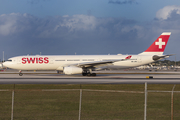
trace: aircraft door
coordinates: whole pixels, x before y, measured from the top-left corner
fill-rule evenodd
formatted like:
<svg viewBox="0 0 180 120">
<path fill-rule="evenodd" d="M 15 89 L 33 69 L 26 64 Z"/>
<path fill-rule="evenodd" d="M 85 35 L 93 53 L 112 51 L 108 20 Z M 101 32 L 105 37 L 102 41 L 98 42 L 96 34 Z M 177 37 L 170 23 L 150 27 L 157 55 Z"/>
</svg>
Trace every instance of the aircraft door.
<svg viewBox="0 0 180 120">
<path fill-rule="evenodd" d="M 50 64 L 53 64 L 54 62 L 53 58 L 52 60 L 51 58 L 49 61 Z"/>
<path fill-rule="evenodd" d="M 141 63 L 142 61 L 141 56 L 138 56 L 138 60 L 137 58 L 138 63 Z"/>
<path fill-rule="evenodd" d="M 21 64 L 22 62 L 20 58 L 17 58 L 15 62 L 17 62 L 17 64 Z"/>
</svg>

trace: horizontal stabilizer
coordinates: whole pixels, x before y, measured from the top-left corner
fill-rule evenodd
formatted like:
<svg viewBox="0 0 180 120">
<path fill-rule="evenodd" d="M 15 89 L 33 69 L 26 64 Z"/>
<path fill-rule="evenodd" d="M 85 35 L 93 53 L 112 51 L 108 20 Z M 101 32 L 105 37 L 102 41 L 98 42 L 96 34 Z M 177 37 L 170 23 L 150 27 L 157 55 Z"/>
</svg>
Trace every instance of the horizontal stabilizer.
<svg viewBox="0 0 180 120">
<path fill-rule="evenodd" d="M 164 55 L 160 56 L 156 55 L 153 56 L 153 60 L 156 60 L 154 61 L 159 60 L 166 58 L 169 58 L 167 57 L 171 56 L 175 54 L 171 54 L 169 55 Z"/>
</svg>

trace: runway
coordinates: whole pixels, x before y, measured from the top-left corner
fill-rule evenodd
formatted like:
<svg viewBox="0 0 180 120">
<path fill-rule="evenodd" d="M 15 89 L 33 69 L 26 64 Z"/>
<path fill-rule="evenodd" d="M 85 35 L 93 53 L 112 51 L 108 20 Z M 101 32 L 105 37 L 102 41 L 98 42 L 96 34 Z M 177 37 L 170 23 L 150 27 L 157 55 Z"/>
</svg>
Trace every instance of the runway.
<svg viewBox="0 0 180 120">
<path fill-rule="evenodd" d="M 78 75 L 69 76 L 60 74 L 40 74 L 42 73 L 36 74 L 25 74 L 22 76 L 17 75 L 19 74 L 13 74 L 10 73 L 6 74 L 0 74 L 0 84 L 143 84 L 146 82 L 150 84 L 180 84 L 180 74 L 137 74 L 97 74 L 97 76 L 95 77 L 90 77 Z M 151 76 L 154 78 L 150 79 L 147 79 L 146 76 Z"/>
</svg>

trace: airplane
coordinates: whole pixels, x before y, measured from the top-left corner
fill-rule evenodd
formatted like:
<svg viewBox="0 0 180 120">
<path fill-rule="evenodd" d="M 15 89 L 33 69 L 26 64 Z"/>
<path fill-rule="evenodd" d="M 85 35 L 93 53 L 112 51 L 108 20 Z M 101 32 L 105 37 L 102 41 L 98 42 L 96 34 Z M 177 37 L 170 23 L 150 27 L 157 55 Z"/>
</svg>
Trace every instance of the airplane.
<svg viewBox="0 0 180 120">
<path fill-rule="evenodd" d="M 120 54 L 114 55 L 34 55 L 20 56 L 9 58 L 8 60 L 1 64 L 1 68 L 6 67 L 19 70 L 19 75 L 21 76 L 23 75 L 22 70 L 50 70 L 63 71 L 64 74 L 69 75 L 77 74 L 81 74 L 84 76 L 96 76 L 96 73 L 95 73 L 91 71 L 95 71 L 107 69 L 122 69 L 135 67 L 151 63 L 168 57 L 172 55 L 163 55 L 163 53 L 167 44 L 169 38 L 171 34 L 171 32 L 163 32 L 152 44 L 148 49 L 141 53 L 136 55 L 124 55 Z"/>
</svg>

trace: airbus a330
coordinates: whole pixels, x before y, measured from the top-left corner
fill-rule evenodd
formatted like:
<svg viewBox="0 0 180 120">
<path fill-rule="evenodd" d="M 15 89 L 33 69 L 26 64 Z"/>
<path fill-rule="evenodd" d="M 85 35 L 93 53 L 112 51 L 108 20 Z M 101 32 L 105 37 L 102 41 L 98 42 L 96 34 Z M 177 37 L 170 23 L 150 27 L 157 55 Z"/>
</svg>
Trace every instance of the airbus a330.
<svg viewBox="0 0 180 120">
<path fill-rule="evenodd" d="M 96 76 L 96 73 L 92 72 L 95 71 L 106 69 L 121 69 L 135 67 L 154 62 L 161 59 L 169 57 L 171 55 L 163 55 L 163 53 L 167 44 L 169 38 L 171 34 L 170 32 L 163 32 L 152 44 L 148 49 L 141 53 L 136 55 L 119 55 L 121 54 L 115 55 L 37 55 L 33 56 L 31 55 L 23 56 L 19 56 L 10 58 L 0 66 L 3 67 L 7 67 L 13 69 L 18 69 L 19 71 L 19 76 L 23 75 L 21 70 L 52 70 L 63 71 L 63 73 L 68 75 L 77 74 L 81 74 L 84 76 Z"/>
</svg>

